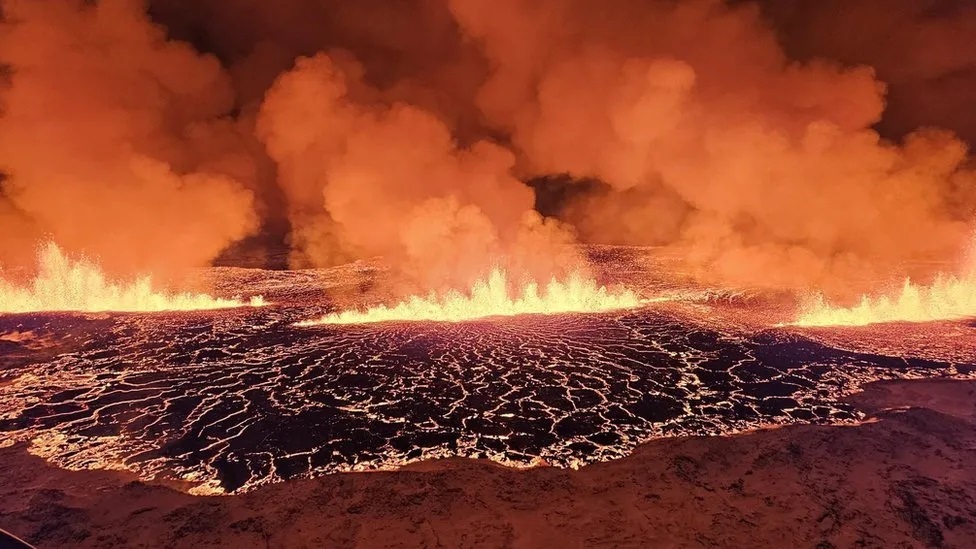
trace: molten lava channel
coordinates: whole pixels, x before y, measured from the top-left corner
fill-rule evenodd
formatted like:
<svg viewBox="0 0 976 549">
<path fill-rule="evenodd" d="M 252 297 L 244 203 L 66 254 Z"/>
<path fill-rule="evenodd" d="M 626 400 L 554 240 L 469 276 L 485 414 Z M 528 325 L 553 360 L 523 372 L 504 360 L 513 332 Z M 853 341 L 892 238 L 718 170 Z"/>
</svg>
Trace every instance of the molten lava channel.
<svg viewBox="0 0 976 549">
<path fill-rule="evenodd" d="M 109 280 L 98 265 L 84 258 L 76 260 L 69 258 L 56 244 L 48 243 L 38 250 L 38 273 L 28 285 L 21 286 L 0 277 L 0 313 L 48 312 L 55 311 L 90 312 L 150 312 L 206 310 L 265 305 L 262 296 L 255 296 L 246 302 L 235 299 L 216 298 L 205 294 L 187 293 L 168 293 L 154 289 L 150 277 L 146 276 L 127 283 Z"/>
<path fill-rule="evenodd" d="M 633 308 L 642 304 L 642 300 L 631 290 L 612 291 L 581 274 L 573 274 L 563 282 L 553 279 L 543 288 L 533 282 L 525 284 L 519 292 L 509 291 L 508 278 L 504 270 L 496 269 L 486 278 L 475 283 L 467 294 L 453 290 L 439 296 L 433 292 L 426 297 L 413 296 L 392 307 L 381 305 L 363 311 L 353 310 L 330 314 L 318 319 L 300 322 L 299 327 L 328 324 L 357 324 L 402 321 L 456 322 L 490 317 L 532 314 L 595 313 Z"/>
</svg>

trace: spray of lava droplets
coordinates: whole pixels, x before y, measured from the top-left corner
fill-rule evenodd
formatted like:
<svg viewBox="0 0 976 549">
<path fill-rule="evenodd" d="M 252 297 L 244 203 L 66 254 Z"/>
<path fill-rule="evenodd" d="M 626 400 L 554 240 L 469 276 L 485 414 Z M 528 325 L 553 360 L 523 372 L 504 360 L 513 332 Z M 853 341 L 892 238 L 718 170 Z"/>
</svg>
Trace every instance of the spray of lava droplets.
<svg viewBox="0 0 976 549">
<path fill-rule="evenodd" d="M 971 317 L 976 317 L 976 240 L 974 240 L 967 267 L 961 276 L 939 274 L 931 285 L 920 285 L 906 279 L 899 292 L 888 295 L 862 296 L 858 304 L 851 307 L 832 306 L 821 293 L 809 299 L 801 309 L 801 313 L 794 325 L 812 327 L 839 326 L 859 326 L 890 322 L 926 322 Z"/>
<path fill-rule="evenodd" d="M 109 280 L 98 265 L 86 259 L 73 260 L 63 253 L 57 245 L 49 242 L 38 250 L 38 274 L 25 288 L 0 277 L 0 313 L 16 313 L 50 311 L 99 312 L 150 312 L 203 310 L 265 305 L 262 296 L 256 296 L 245 302 L 235 299 L 215 298 L 204 294 L 182 293 L 168 293 L 155 290 L 149 277 L 144 277 L 129 283 Z"/>
<path fill-rule="evenodd" d="M 541 292 L 538 284 L 531 282 L 527 284 L 518 292 L 510 293 L 506 273 L 496 268 L 486 279 L 475 282 L 468 295 L 452 290 L 441 296 L 433 293 L 426 297 L 414 296 L 392 307 L 382 305 L 362 311 L 347 311 L 330 314 L 317 320 L 305 321 L 297 325 L 304 326 L 327 324 L 356 324 L 398 321 L 418 321 L 455 322 L 497 316 L 511 316 L 529 314 L 594 313 L 638 307 L 642 302 L 633 291 L 625 290 L 614 292 L 579 274 L 570 275 L 565 283 L 552 279 Z"/>
</svg>

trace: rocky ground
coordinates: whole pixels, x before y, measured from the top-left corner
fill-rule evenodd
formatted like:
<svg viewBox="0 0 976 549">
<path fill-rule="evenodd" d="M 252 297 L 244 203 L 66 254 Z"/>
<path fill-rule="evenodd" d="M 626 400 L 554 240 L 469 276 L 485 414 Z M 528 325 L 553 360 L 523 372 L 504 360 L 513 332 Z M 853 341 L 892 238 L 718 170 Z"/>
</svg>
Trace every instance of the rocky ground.
<svg viewBox="0 0 976 549">
<path fill-rule="evenodd" d="M 651 441 L 629 457 L 574 470 L 550 468 L 512 470 L 487 462 L 457 459 L 422 463 L 397 472 L 351 473 L 280 483 L 235 496 L 195 497 L 170 487 L 136 481 L 126 473 L 99 471 L 66 472 L 26 453 L 23 444 L 0 449 L 0 526 L 41 547 L 560 547 L 595 546 L 674 547 L 770 545 L 800 547 L 972 547 L 976 542 L 976 382 L 932 380 L 876 382 L 851 399 L 870 419 L 859 426 L 791 426 L 728 437 L 682 437 Z"/>
</svg>

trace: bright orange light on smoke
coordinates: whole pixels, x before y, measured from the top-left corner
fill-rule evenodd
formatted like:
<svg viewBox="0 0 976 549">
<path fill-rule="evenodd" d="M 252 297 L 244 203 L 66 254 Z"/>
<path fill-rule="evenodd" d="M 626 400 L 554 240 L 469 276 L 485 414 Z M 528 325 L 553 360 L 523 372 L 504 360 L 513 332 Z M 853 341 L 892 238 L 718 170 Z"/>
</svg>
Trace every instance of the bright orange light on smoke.
<svg viewBox="0 0 976 549">
<path fill-rule="evenodd" d="M 396 321 L 420 321 L 455 322 L 495 316 L 511 316 L 527 314 L 589 313 L 634 308 L 643 302 L 630 290 L 612 291 L 581 275 L 572 275 L 564 282 L 553 280 L 543 287 L 535 283 L 528 283 L 517 292 L 510 292 L 506 272 L 495 269 L 488 277 L 475 283 L 467 294 L 452 290 L 441 296 L 432 293 L 426 297 L 414 296 L 392 307 L 382 305 L 362 311 L 353 310 L 330 314 L 319 319 L 301 322 L 302 326 L 329 324 L 354 324 Z"/>
<path fill-rule="evenodd" d="M 204 294 L 162 292 L 154 289 L 150 277 L 144 277 L 132 282 L 124 282 L 109 280 L 98 265 L 86 259 L 72 259 L 65 255 L 57 245 L 50 243 L 43 246 L 38 253 L 38 273 L 28 285 L 21 286 L 0 277 L 0 313 L 15 313 L 49 311 L 100 312 L 104 311 L 135 312 L 187 311 L 264 305 L 264 300 L 259 295 L 246 302 L 234 299 L 215 298 Z"/>
</svg>

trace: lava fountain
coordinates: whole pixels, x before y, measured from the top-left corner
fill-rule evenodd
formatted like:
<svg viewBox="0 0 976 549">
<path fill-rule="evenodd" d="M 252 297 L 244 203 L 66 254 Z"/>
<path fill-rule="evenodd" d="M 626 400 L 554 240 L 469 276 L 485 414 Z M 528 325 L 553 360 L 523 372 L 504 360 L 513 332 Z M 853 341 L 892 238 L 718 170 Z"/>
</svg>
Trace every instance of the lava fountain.
<svg viewBox="0 0 976 549">
<path fill-rule="evenodd" d="M 976 239 L 975 237 L 968 252 L 968 260 L 961 276 L 956 276 L 939 273 L 930 285 L 919 285 L 907 278 L 899 290 L 886 295 L 862 296 L 857 305 L 845 308 L 831 305 L 822 294 L 814 295 L 803 304 L 799 317 L 793 324 L 799 326 L 817 327 L 830 326 L 862 326 L 871 324 L 891 322 L 925 322 L 972 317 L 976 317 Z"/>
<path fill-rule="evenodd" d="M 205 294 L 185 293 L 168 293 L 154 289 L 151 278 L 146 276 L 131 282 L 115 281 L 108 279 L 100 267 L 88 259 L 82 258 L 77 260 L 70 258 L 55 243 L 48 243 L 38 250 L 38 273 L 28 285 L 21 286 L 0 277 L 0 313 L 16 313 L 50 311 L 97 312 L 150 312 L 203 310 L 265 305 L 262 296 L 255 296 L 246 302 L 236 299 L 215 298 Z"/>
<path fill-rule="evenodd" d="M 899 292 L 890 295 L 862 296 L 857 305 L 850 307 L 831 306 L 820 293 L 808 300 L 794 325 L 811 327 L 826 326 L 859 326 L 889 322 L 926 322 L 976 316 L 976 275 L 959 278 L 953 276 L 939 275 L 931 285 L 924 286 L 915 284 L 910 280 L 905 281 Z"/>
<path fill-rule="evenodd" d="M 457 322 L 488 317 L 533 314 L 594 313 L 633 308 L 644 303 L 634 292 L 627 290 L 612 291 L 579 273 L 570 275 L 564 282 L 553 279 L 543 289 L 535 282 L 526 283 L 518 292 L 510 292 L 506 272 L 497 268 L 489 276 L 476 282 L 467 294 L 454 290 L 438 296 L 434 291 L 426 297 L 413 296 L 392 307 L 381 305 L 363 311 L 353 310 L 330 314 L 318 319 L 300 322 L 298 326 L 309 326 L 326 324 L 359 324 L 398 321 L 416 321 Z"/>
</svg>

